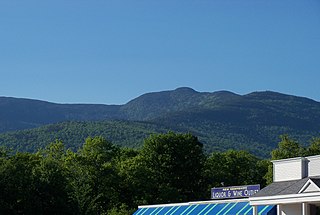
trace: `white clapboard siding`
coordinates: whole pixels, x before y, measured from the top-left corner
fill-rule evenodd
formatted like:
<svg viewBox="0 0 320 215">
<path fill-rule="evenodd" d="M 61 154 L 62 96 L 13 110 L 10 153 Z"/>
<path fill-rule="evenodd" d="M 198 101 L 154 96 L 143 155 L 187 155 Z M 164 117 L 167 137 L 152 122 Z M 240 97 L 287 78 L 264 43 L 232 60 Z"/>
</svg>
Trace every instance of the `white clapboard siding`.
<svg viewBox="0 0 320 215">
<path fill-rule="evenodd" d="M 274 182 L 286 181 L 302 179 L 306 176 L 306 170 L 305 161 L 306 159 L 302 157 L 299 157 L 295 158 L 285 159 L 272 161 L 273 163 L 273 178 Z"/>
<path fill-rule="evenodd" d="M 318 156 L 314 156 L 306 157 L 308 165 L 308 177 L 320 176 L 320 155 L 316 155 Z"/>
</svg>

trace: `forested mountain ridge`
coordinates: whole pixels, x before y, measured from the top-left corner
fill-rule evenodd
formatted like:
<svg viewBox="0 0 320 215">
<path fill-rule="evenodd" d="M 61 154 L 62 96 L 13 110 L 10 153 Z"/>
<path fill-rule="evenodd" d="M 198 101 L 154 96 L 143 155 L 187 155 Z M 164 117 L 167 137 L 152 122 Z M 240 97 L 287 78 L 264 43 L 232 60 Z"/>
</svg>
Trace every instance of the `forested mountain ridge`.
<svg viewBox="0 0 320 215">
<path fill-rule="evenodd" d="M 254 117 L 259 114 L 263 117 L 263 113 L 275 112 L 286 117 L 291 117 L 295 119 L 310 120 L 318 122 L 320 119 L 320 103 L 310 99 L 277 93 L 269 91 L 263 92 L 255 92 L 242 96 L 226 91 L 220 91 L 211 93 L 205 92 L 198 92 L 190 88 L 184 87 L 175 90 L 149 93 L 143 95 L 130 101 L 126 104 L 122 105 L 86 104 L 59 104 L 36 100 L 7 97 L 0 97 L 0 132 L 3 132 L 37 127 L 48 124 L 59 122 L 76 120 L 81 121 L 103 120 L 114 119 L 144 121 L 152 120 L 165 117 L 171 114 L 176 114 L 188 112 L 198 112 L 211 110 L 218 111 L 222 111 L 222 116 L 224 116 L 223 112 L 227 112 L 235 109 L 248 111 L 253 114 L 249 117 Z"/>
<path fill-rule="evenodd" d="M 77 120 L 89 120 L 115 119 L 119 118 L 118 109 L 120 108 L 116 105 L 87 104 L 57 104 L 44 101 L 28 99 L 7 97 L 0 97 L 0 132 L 11 131 L 37 127 L 48 124 L 66 121 Z"/>
<path fill-rule="evenodd" d="M 152 93 L 148 93 L 141 96 L 129 102 L 120 109 L 126 114 L 128 120 L 150 120 L 155 119 L 159 117 L 163 117 L 164 115 L 173 113 L 186 112 L 194 110 L 212 109 L 229 103 L 230 102 L 235 102 L 241 98 L 241 96 L 235 94 L 227 91 L 221 91 L 210 93 L 204 92 L 200 93 L 190 88 L 184 87 L 171 91 L 167 91 Z"/>
<path fill-rule="evenodd" d="M 183 87 L 175 90 L 151 93 L 145 94 L 123 105 L 58 104 L 34 100 L 0 97 L 0 131 L 4 134 L 0 134 L 0 145 L 9 145 L 16 149 L 31 151 L 37 150 L 37 146 L 44 146 L 54 139 L 62 139 L 67 146 L 74 148 L 82 143 L 86 137 L 100 135 L 119 145 L 137 147 L 142 144 L 142 140 L 152 133 L 165 132 L 169 130 L 180 132 L 189 132 L 199 137 L 200 141 L 203 142 L 207 151 L 224 150 L 232 148 L 247 150 L 259 156 L 267 157 L 269 153 L 277 144 L 279 140 L 279 135 L 286 134 L 303 143 L 307 144 L 311 137 L 319 136 L 320 120 L 320 103 L 310 99 L 268 91 L 262 92 L 256 92 L 241 96 L 228 91 L 208 92 L 198 92 L 190 88 Z M 6 133 L 2 132 L 34 128 L 53 123 L 59 123 L 35 129 Z M 32 146 L 28 145 L 33 139 Z"/>
<path fill-rule="evenodd" d="M 241 96 L 225 91 L 210 93 L 203 93 L 197 92 L 190 88 L 183 87 L 172 91 L 167 91 L 148 93 L 134 99 L 123 105 L 86 104 L 60 104 L 37 100 L 7 97 L 0 97 L 0 132 L 12 131 L 37 127 L 48 124 L 65 121 L 80 120 L 85 121 L 114 119 L 142 121 L 154 119 L 162 116 L 166 114 L 195 109 L 212 108 L 218 105 L 222 105 L 229 100 L 234 101 Z"/>
</svg>

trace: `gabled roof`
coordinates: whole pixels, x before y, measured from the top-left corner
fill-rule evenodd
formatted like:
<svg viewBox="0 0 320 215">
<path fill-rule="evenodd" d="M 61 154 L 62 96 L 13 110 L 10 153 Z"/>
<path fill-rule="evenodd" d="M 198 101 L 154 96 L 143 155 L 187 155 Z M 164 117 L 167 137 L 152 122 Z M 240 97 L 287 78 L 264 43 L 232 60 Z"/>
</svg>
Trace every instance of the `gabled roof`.
<svg viewBox="0 0 320 215">
<path fill-rule="evenodd" d="M 303 179 L 295 180 L 278 182 L 274 182 L 268 186 L 264 188 L 254 195 L 251 197 L 259 197 L 268 196 L 283 195 L 296 194 L 303 193 L 303 191 L 307 189 L 308 184 L 311 184 L 316 187 L 314 189 L 318 188 L 317 192 L 318 190 L 320 193 L 320 177 L 308 177 Z"/>
<path fill-rule="evenodd" d="M 319 188 L 320 186 L 320 177 L 312 177 L 310 178 Z"/>
<path fill-rule="evenodd" d="M 251 197 L 259 197 L 270 196 L 281 195 L 294 194 L 298 194 L 301 189 L 306 183 L 309 179 L 310 178 L 303 178 L 303 179 L 287 181 L 278 182 L 274 182 L 261 190 Z"/>
<path fill-rule="evenodd" d="M 320 192 L 319 183 L 320 185 L 320 179 L 313 179 L 311 177 L 299 191 L 298 193 L 307 193 L 316 192 Z"/>
<path fill-rule="evenodd" d="M 312 202 L 320 202 L 320 177 L 308 177 L 302 179 L 289 181 L 275 182 L 264 188 L 250 198 L 249 197 L 250 205 L 264 205 L 287 204 L 295 203 Z"/>
</svg>

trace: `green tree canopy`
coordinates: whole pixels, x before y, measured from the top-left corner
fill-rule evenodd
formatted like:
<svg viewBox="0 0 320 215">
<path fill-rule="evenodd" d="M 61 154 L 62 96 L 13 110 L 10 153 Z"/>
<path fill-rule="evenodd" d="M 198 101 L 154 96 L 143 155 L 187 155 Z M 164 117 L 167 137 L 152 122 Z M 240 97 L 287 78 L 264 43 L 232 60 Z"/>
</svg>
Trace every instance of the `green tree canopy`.
<svg viewBox="0 0 320 215">
<path fill-rule="evenodd" d="M 205 158 L 202 149 L 202 145 L 195 136 L 188 134 L 182 134 L 170 132 L 164 134 L 152 135 L 145 140 L 141 153 L 141 158 L 143 163 L 150 173 L 150 179 L 153 183 L 154 186 L 151 192 L 154 194 L 153 199 L 155 203 L 173 202 L 195 200 L 200 195 L 201 189 L 201 174 Z"/>
<path fill-rule="evenodd" d="M 289 158 L 301 156 L 305 156 L 306 154 L 306 149 L 299 144 L 299 143 L 292 139 L 287 135 L 284 135 L 280 136 L 281 140 L 278 145 L 278 148 L 277 148 L 271 152 L 271 159 L 273 160 Z"/>
<path fill-rule="evenodd" d="M 208 190 L 207 191 L 209 194 L 209 190 L 214 187 L 227 186 L 237 185 L 254 184 L 258 184 L 265 185 L 265 180 L 264 182 L 263 177 L 266 173 L 267 167 L 263 161 L 246 151 L 240 151 L 230 150 L 225 152 L 216 152 L 211 154 L 206 161 L 204 175 L 205 173 L 206 182 Z"/>
<path fill-rule="evenodd" d="M 101 137 L 95 137 L 93 138 L 87 138 L 85 144 L 75 153 L 69 152 L 68 159 L 68 165 L 71 171 L 73 172 L 71 176 L 70 184 L 73 190 L 73 199 L 77 202 L 78 208 L 80 214 L 103 214 L 107 212 L 109 208 L 118 203 L 118 181 L 119 179 L 115 169 L 115 157 L 118 156 L 119 148 Z"/>
<path fill-rule="evenodd" d="M 320 155 L 320 138 L 313 138 L 310 145 L 307 149 L 307 155 L 309 156 L 316 155 Z"/>
</svg>

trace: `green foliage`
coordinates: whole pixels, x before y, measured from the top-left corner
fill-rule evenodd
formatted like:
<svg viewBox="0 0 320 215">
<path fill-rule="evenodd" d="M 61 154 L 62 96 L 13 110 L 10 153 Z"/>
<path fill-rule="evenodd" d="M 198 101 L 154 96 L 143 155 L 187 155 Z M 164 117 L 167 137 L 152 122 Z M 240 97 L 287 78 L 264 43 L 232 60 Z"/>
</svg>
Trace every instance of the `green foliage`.
<svg viewBox="0 0 320 215">
<path fill-rule="evenodd" d="M 56 160 L 43 156 L 38 153 L 34 154 L 24 153 L 18 153 L 15 155 L 9 157 L 2 162 L 0 168 L 0 187 L 1 191 L 0 198 L 0 213 L 3 214 L 74 214 L 72 208 L 74 205 L 69 199 L 69 189 L 64 167 Z"/>
<path fill-rule="evenodd" d="M 168 129 L 162 126 L 158 126 L 152 123 L 142 122 L 114 121 L 102 121 L 100 122 L 67 122 L 56 124 L 46 126 L 34 129 L 0 134 L 0 145 L 9 147 L 14 149 L 14 151 L 33 152 L 46 147 L 48 143 L 54 142 L 58 139 L 64 143 L 66 147 L 74 151 L 81 147 L 87 137 L 93 137 L 100 136 L 111 141 L 116 145 L 134 148 L 142 148 L 143 140 L 153 133 L 162 133 L 167 131 Z"/>
<path fill-rule="evenodd" d="M 122 200 L 130 207 L 135 207 L 138 205 L 145 205 L 152 201 L 152 195 L 153 181 L 149 179 L 151 179 L 151 175 L 150 171 L 146 166 L 142 156 L 139 154 L 133 157 L 129 156 L 120 160 L 117 164 L 118 173 L 120 178 L 119 183 L 119 187 L 121 187 L 120 198 Z"/>
<path fill-rule="evenodd" d="M 206 161 L 204 174 L 205 176 L 208 192 L 212 187 L 227 186 L 249 184 L 261 184 L 263 187 L 266 183 L 263 177 L 267 171 L 267 165 L 263 161 L 251 154 L 245 151 L 240 151 L 231 150 L 221 153 L 217 152 L 210 155 Z"/>
<path fill-rule="evenodd" d="M 273 137 L 278 137 L 283 132 L 284 134 L 287 130 L 276 127 L 271 130 L 259 129 L 258 124 L 251 127 L 242 127 L 239 131 L 238 127 L 231 124 L 219 123 L 213 123 L 206 118 L 210 116 L 209 113 L 193 121 L 183 122 L 185 119 L 174 122 L 165 126 L 155 123 L 143 122 L 113 121 L 91 122 L 69 122 L 50 125 L 35 129 L 0 134 L 0 145 L 9 147 L 15 151 L 28 152 L 35 152 L 39 149 L 44 148 L 51 142 L 55 142 L 58 139 L 63 142 L 66 147 L 75 151 L 83 144 L 88 136 L 100 136 L 111 141 L 116 145 L 134 148 L 141 148 L 143 144 L 144 139 L 155 133 L 165 133 L 171 130 L 176 132 L 191 133 L 198 136 L 200 142 L 204 143 L 204 149 L 207 154 L 216 151 L 225 151 L 231 149 L 245 150 L 259 157 L 264 158 L 269 157 L 270 152 L 278 139 Z M 298 134 L 305 139 L 308 137 Z M 164 120 L 159 120 L 164 123 L 168 123 Z M 260 136 L 268 136 L 262 138 Z"/>
<path fill-rule="evenodd" d="M 108 209 L 118 202 L 118 193 L 115 191 L 118 190 L 118 176 L 115 170 L 113 160 L 118 155 L 118 148 L 101 137 L 96 137 L 94 138 L 88 138 L 82 148 L 80 148 L 76 154 L 70 153 L 71 158 L 69 161 L 73 172 L 70 183 L 74 190 L 73 197 L 74 201 L 76 201 L 79 207 L 79 213 L 84 214 L 101 214 L 106 213 Z"/>
<path fill-rule="evenodd" d="M 303 147 L 297 142 L 291 139 L 290 139 L 288 135 L 282 135 L 281 137 L 281 141 L 278 146 L 278 148 L 274 149 L 271 153 L 272 156 L 271 159 L 274 160 L 289 158 L 301 156 L 303 156 L 307 153 L 304 151 L 306 151 L 304 147 Z"/>
<path fill-rule="evenodd" d="M 308 156 L 317 155 L 319 155 L 320 153 L 320 138 L 313 138 L 310 145 L 307 149 L 307 152 L 306 152 Z"/>
<path fill-rule="evenodd" d="M 4 145 L 16 151 L 25 152 L 35 152 L 40 148 L 45 148 L 47 144 L 58 139 L 65 143 L 66 147 L 76 151 L 82 144 L 88 136 L 101 136 L 120 146 L 141 148 L 146 137 L 153 133 L 165 133 L 171 130 L 176 132 L 191 133 L 197 136 L 204 145 L 204 150 L 208 153 L 216 151 L 226 151 L 230 149 L 245 150 L 261 158 L 269 158 L 272 150 L 277 147 L 278 137 L 283 134 L 287 134 L 299 142 L 305 143 L 314 136 L 319 135 L 320 111 L 320 103 L 309 99 L 272 92 L 257 92 L 242 96 L 229 92 L 224 91 L 211 93 L 201 93 L 188 88 L 178 88 L 177 90 L 145 94 L 123 105 L 61 105 L 31 100 L 0 97 L 0 132 L 33 128 L 48 125 L 40 128 L 0 134 L 0 146 Z"/>
<path fill-rule="evenodd" d="M 18 214 L 22 211 L 26 214 L 32 214 L 33 210 L 37 214 L 39 214 L 38 209 L 38 205 L 30 204 L 30 202 L 39 203 L 36 193 L 34 180 L 33 169 L 35 165 L 39 165 L 40 161 L 40 157 L 36 155 L 32 155 L 24 153 L 18 153 L 13 157 L 2 160 L 0 170 L 0 214 Z"/>
<path fill-rule="evenodd" d="M 278 148 L 274 149 L 271 153 L 271 160 L 276 160 L 289 158 L 307 156 L 319 155 L 320 153 L 320 138 L 314 138 L 311 140 L 311 144 L 308 145 L 310 146 L 304 147 L 303 145 L 289 137 L 288 135 L 281 135 L 281 140 L 278 145 Z M 268 172 L 266 173 L 265 178 L 267 180 L 267 184 L 268 184 L 272 183 L 273 179 L 273 167 L 271 162 L 269 162 L 268 168 Z"/>
<path fill-rule="evenodd" d="M 202 145 L 195 136 L 188 134 L 178 134 L 171 132 L 165 134 L 153 135 L 146 139 L 143 147 L 141 151 L 142 161 L 150 174 L 149 179 L 152 183 L 152 199 L 153 203 L 159 203 L 196 200 L 200 196 L 201 188 L 200 181 L 201 183 L 201 173 L 203 168 L 204 156 L 202 149 Z"/>
<path fill-rule="evenodd" d="M 190 201 L 208 199 L 210 195 L 209 188 L 224 185 L 260 184 L 264 186 L 268 177 L 265 176 L 270 162 L 259 158 L 246 151 L 239 151 L 231 150 L 224 152 L 215 152 L 206 157 L 203 151 L 203 147 L 196 137 L 188 133 L 179 133 L 170 132 L 163 134 L 154 134 L 146 138 L 141 149 L 121 148 L 99 136 L 87 138 L 84 144 L 76 151 L 66 149 L 64 144 L 58 140 L 49 144 L 45 148 L 33 153 L 9 152 L 4 148 L 1 149 L 0 158 L 0 214 L 77 214 L 81 215 L 98 214 L 124 215 L 133 213 L 138 205 Z M 319 138 L 314 138 L 309 148 L 305 148 L 287 136 L 283 136 L 274 156 L 288 156 L 289 151 L 296 152 L 289 155 L 294 156 L 302 152 L 308 155 L 319 152 Z"/>
<path fill-rule="evenodd" d="M 123 204 L 119 207 L 117 207 L 113 208 L 106 213 L 106 215 L 130 215 L 134 213 L 135 209 L 130 209 L 132 210 L 128 209 L 128 207 L 124 204 Z"/>
</svg>

